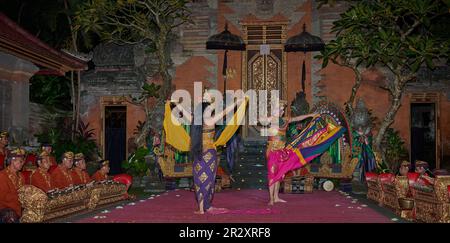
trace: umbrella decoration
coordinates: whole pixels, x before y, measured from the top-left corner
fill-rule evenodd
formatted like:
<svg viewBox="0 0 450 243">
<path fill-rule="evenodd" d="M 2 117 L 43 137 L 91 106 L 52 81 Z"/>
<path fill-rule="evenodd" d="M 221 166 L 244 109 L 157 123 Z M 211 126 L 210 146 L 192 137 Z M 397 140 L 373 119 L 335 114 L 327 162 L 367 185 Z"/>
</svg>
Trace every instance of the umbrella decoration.
<svg viewBox="0 0 450 243">
<path fill-rule="evenodd" d="M 286 52 L 297 52 L 301 51 L 305 53 L 308 52 L 319 51 L 323 50 L 325 45 L 323 41 L 320 37 L 312 35 L 306 31 L 306 23 L 303 26 L 303 31 L 299 34 L 289 38 L 286 42 L 284 46 Z M 305 62 L 303 59 L 302 70 L 302 75 L 301 79 L 302 91 L 305 92 L 305 82 L 306 78 L 305 67 Z"/>
<path fill-rule="evenodd" d="M 224 78 L 224 92 L 226 91 L 227 67 L 227 54 L 229 50 L 233 50 L 242 51 L 246 49 L 246 46 L 242 38 L 238 36 L 231 33 L 228 29 L 228 25 L 226 22 L 224 31 L 218 34 L 213 35 L 209 37 L 206 43 L 206 49 L 225 50 L 223 66 L 222 74 Z"/>
<path fill-rule="evenodd" d="M 224 92 L 226 95 L 227 70 L 227 54 L 229 50 L 243 51 L 246 49 L 246 45 L 241 37 L 233 34 L 228 30 L 228 25 L 229 24 L 225 23 L 225 29 L 221 33 L 213 35 L 209 37 L 206 43 L 206 49 L 211 50 L 225 50 L 224 57 L 222 74 L 224 79 Z M 234 156 L 237 149 L 238 138 L 236 133 L 231 140 L 227 142 L 226 147 L 226 160 L 229 166 L 230 172 L 232 171 L 234 162 Z"/>
</svg>

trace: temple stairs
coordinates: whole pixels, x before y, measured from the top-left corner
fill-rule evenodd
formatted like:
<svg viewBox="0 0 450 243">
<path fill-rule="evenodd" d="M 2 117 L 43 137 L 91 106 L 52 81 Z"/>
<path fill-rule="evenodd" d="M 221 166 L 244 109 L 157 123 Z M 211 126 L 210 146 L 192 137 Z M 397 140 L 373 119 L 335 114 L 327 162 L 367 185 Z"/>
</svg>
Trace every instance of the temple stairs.
<svg viewBox="0 0 450 243">
<path fill-rule="evenodd" d="M 265 154 L 266 140 L 251 140 L 247 139 L 241 141 L 239 151 L 234 167 L 232 175 L 235 181 L 231 183 L 232 189 L 259 189 L 263 190 L 267 189 L 267 170 L 265 158 Z M 221 157 L 221 161 L 225 161 L 225 157 Z"/>
</svg>

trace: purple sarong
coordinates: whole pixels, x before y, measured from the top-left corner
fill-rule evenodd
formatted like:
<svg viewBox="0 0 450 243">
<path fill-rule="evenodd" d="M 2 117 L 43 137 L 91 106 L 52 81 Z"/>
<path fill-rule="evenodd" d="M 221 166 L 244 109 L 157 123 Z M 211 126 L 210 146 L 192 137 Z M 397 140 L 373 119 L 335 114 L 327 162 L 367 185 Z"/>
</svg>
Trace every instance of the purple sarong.
<svg viewBox="0 0 450 243">
<path fill-rule="evenodd" d="M 195 160 L 193 164 L 193 179 L 195 187 L 195 191 L 197 203 L 200 205 L 201 202 L 203 202 L 203 210 L 207 210 L 211 207 L 211 203 L 213 198 L 215 187 L 215 181 L 217 169 L 217 153 L 215 149 L 209 149 L 204 152 L 200 160 Z"/>
</svg>

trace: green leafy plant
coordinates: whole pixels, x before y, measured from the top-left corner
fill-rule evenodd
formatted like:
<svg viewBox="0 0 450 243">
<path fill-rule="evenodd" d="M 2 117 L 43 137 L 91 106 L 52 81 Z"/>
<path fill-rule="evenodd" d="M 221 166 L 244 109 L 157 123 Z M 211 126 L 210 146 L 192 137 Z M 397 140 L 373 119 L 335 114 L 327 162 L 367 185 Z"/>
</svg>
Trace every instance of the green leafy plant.
<svg viewBox="0 0 450 243">
<path fill-rule="evenodd" d="M 43 75 L 36 75 L 31 78 L 30 83 L 31 83 L 30 90 L 30 101 L 36 103 L 41 104 L 45 106 L 59 109 L 64 110 L 70 110 L 72 105 L 71 103 L 70 90 L 70 80 L 64 77 L 59 77 Z"/>
<path fill-rule="evenodd" d="M 82 153 L 86 156 L 87 161 L 96 160 L 99 155 L 98 147 L 94 138 L 94 129 L 89 128 L 91 124 L 87 123 L 86 125 L 83 121 L 80 121 L 73 140 L 71 138 L 71 122 L 64 118 L 61 118 L 56 122 L 57 126 L 49 129 L 41 133 L 36 135 L 38 142 L 43 143 L 48 143 L 52 145 L 54 154 L 57 159 L 61 159 L 62 155 L 67 151 L 71 151 L 75 153 Z"/>
<path fill-rule="evenodd" d="M 149 154 L 149 150 L 148 149 L 144 147 L 140 147 L 130 156 L 129 156 L 128 160 L 124 160 L 122 163 L 122 168 L 124 168 L 127 172 L 128 173 L 134 176 L 140 177 L 144 176 L 148 173 L 149 167 L 145 159 L 145 156 Z"/>
<path fill-rule="evenodd" d="M 383 142 L 383 148 L 384 160 L 388 168 L 383 168 L 392 171 L 397 171 L 400 164 L 403 160 L 408 160 L 408 152 L 404 146 L 404 142 L 400 136 L 398 131 L 391 128 L 387 130 L 386 136 Z"/>
</svg>

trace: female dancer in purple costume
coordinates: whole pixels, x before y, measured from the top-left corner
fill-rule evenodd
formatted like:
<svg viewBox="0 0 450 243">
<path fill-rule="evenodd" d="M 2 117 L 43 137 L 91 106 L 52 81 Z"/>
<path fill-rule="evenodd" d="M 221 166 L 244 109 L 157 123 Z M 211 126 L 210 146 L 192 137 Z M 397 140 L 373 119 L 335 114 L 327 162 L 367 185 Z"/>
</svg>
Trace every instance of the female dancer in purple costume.
<svg viewBox="0 0 450 243">
<path fill-rule="evenodd" d="M 226 209 L 212 207 L 211 204 L 213 198 L 215 186 L 215 181 L 218 165 L 218 158 L 216 149 L 214 145 L 215 131 L 215 124 L 227 114 L 231 112 L 241 100 L 227 107 L 221 112 L 209 118 L 203 117 L 206 106 L 210 105 L 211 95 L 206 91 L 203 97 L 203 102 L 195 107 L 194 114 L 201 114 L 201 125 L 193 124 L 190 131 L 191 143 L 191 149 L 190 153 L 191 161 L 193 161 L 193 178 L 194 182 L 196 199 L 198 204 L 198 211 L 194 212 L 197 214 L 203 214 L 206 212 L 213 212 L 214 210 L 223 211 Z M 183 116 L 192 124 L 193 119 L 192 115 L 188 112 L 180 105 L 178 105 L 179 109 L 183 112 Z"/>
</svg>

